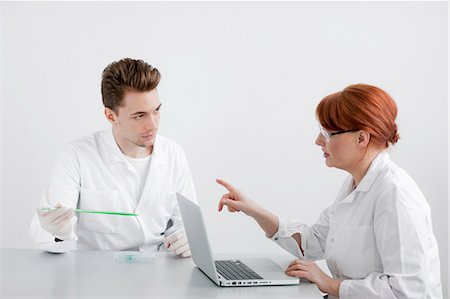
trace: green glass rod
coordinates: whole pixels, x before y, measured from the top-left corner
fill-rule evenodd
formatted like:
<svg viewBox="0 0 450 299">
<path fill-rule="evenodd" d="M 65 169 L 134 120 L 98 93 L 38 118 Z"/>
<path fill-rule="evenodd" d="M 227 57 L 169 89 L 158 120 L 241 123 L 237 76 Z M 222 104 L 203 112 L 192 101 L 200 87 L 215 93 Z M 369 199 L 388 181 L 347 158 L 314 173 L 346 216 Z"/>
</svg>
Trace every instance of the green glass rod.
<svg viewBox="0 0 450 299">
<path fill-rule="evenodd" d="M 90 210 L 78 209 L 74 209 L 74 212 L 81 213 L 100 214 L 114 215 L 123 216 L 138 216 L 137 214 L 133 213 L 116 212 L 110 211 L 98 211 Z M 56 208 L 44 207 L 43 206 L 42 210 L 47 211 L 51 211 L 56 210 Z"/>
</svg>

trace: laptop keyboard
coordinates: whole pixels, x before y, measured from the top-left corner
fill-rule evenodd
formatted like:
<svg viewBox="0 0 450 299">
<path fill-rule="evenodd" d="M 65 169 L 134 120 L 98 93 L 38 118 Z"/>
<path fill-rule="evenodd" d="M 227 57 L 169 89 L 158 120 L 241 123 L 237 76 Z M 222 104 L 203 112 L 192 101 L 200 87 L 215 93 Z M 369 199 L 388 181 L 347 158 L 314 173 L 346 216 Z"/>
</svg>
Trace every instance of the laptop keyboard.
<svg viewBox="0 0 450 299">
<path fill-rule="evenodd" d="M 215 261 L 216 268 L 219 273 L 228 280 L 245 280 L 264 279 L 256 273 L 239 260 L 221 260 L 219 261 Z"/>
</svg>

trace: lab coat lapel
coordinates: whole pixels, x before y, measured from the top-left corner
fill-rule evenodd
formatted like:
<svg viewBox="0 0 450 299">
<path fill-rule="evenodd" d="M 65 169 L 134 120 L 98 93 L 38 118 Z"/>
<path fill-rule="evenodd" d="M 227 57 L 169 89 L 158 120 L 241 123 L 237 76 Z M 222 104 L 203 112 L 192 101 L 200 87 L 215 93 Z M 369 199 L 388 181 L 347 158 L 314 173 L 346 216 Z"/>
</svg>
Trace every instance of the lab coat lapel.
<svg viewBox="0 0 450 299">
<path fill-rule="evenodd" d="M 345 196 L 340 195 L 343 199 L 339 203 L 352 203 L 359 194 L 361 192 L 365 192 L 369 191 L 372 186 L 375 182 L 379 175 L 381 170 L 384 165 L 389 159 L 389 155 L 383 151 L 373 160 L 366 174 L 363 178 L 360 183 L 355 190 L 351 190 L 353 178 L 350 177 L 346 182 L 346 186 L 343 191 L 348 190 L 342 194 Z"/>
<path fill-rule="evenodd" d="M 125 159 L 125 158 L 113 136 L 112 127 L 107 133 L 105 137 L 106 149 L 103 154 L 109 158 L 113 163 L 109 165 L 113 165 L 118 166 L 120 167 L 135 174 L 137 174 L 135 170 L 132 167 Z"/>
<path fill-rule="evenodd" d="M 355 191 L 360 192 L 366 192 L 370 190 L 370 189 L 377 179 L 386 163 L 388 163 L 389 159 L 389 154 L 384 151 L 382 151 L 372 162 L 366 174 L 363 178 L 358 186 Z"/>
<path fill-rule="evenodd" d="M 149 172 L 147 176 L 146 183 L 142 192 L 141 197 L 138 203 L 138 207 L 146 202 L 146 201 L 151 200 L 151 196 L 148 196 L 153 193 L 160 192 L 162 182 L 161 182 L 164 165 L 166 164 L 166 153 L 164 152 L 160 142 L 159 141 L 159 135 L 157 135 L 156 138 L 152 154 L 152 158 Z"/>
<path fill-rule="evenodd" d="M 131 198 L 129 193 L 123 182 L 119 182 L 120 180 L 120 176 L 123 175 L 123 172 L 128 172 L 132 175 L 137 177 L 138 175 L 134 169 L 132 168 L 131 164 L 127 162 L 124 156 L 116 142 L 113 135 L 112 128 L 105 132 L 104 138 L 104 142 L 105 146 L 102 151 L 102 155 L 109 161 L 105 164 L 110 168 L 111 177 L 114 184 L 116 188 L 120 191 L 121 195 L 128 203 L 131 209 L 135 209 L 135 199 Z M 104 144 L 101 141 L 100 144 Z"/>
</svg>

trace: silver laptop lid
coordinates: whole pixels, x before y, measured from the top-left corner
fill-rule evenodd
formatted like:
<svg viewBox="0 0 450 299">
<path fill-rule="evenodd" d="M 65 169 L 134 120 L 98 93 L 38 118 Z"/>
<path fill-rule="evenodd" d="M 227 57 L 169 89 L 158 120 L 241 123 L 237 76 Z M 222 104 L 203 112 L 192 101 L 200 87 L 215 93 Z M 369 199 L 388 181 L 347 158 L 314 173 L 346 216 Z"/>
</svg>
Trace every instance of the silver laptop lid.
<svg viewBox="0 0 450 299">
<path fill-rule="evenodd" d="M 212 280 L 219 285 L 215 264 L 209 242 L 203 217 L 199 206 L 177 192 L 177 199 L 184 224 L 194 263 Z"/>
</svg>

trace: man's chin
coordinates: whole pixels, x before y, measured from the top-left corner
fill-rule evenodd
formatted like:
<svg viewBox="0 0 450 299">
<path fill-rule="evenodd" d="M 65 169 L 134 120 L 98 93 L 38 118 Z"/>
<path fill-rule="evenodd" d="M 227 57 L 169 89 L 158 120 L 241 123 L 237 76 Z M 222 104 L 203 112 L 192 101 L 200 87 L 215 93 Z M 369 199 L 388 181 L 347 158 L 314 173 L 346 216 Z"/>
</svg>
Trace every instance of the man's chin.
<svg viewBox="0 0 450 299">
<path fill-rule="evenodd" d="M 155 138 L 151 139 L 153 140 L 148 140 L 142 141 L 136 145 L 138 145 L 138 146 L 143 148 L 147 148 L 154 145 Z"/>
</svg>

